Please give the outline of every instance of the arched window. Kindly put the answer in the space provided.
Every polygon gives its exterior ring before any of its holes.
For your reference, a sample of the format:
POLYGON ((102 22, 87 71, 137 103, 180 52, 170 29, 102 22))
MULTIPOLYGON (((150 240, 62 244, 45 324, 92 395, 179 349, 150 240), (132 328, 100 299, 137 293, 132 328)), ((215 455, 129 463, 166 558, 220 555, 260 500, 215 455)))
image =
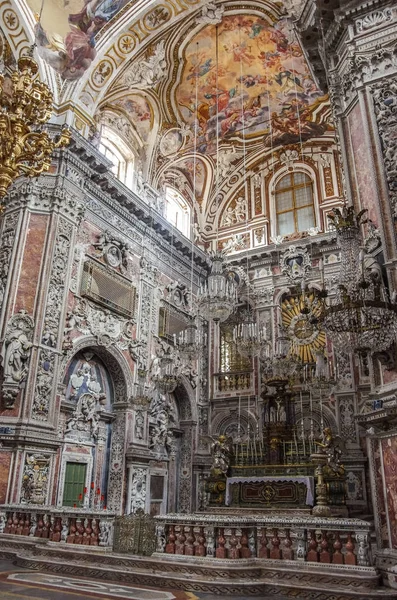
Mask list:
POLYGON ((305 231, 315 226, 314 200, 313 197, 313 183, 311 178, 306 174, 302 172, 292 172, 284 176, 277 184, 275 190, 275 199, 277 226, 277 235, 285 235, 305 231))
POLYGON ((104 125, 102 128, 99 149, 113 164, 112 171, 117 178, 128 187, 131 188, 133 184, 134 162, 134 154, 117 134, 104 125))
POLYGON ((190 222, 191 212, 189 206, 180 193, 170 187, 166 187, 166 198, 165 217, 173 226, 183 233, 186 237, 190 238, 190 222))

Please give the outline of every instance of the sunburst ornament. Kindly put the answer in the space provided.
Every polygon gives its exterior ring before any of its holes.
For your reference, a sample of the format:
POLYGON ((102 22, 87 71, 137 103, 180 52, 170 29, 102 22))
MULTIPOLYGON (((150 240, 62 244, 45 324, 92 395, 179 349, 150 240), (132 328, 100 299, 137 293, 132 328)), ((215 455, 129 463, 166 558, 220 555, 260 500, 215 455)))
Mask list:
POLYGON ((310 318, 306 306, 310 305, 310 317, 316 316, 317 307, 315 297, 313 293, 309 293, 304 296, 286 298, 281 304, 282 320, 282 324, 286 331, 290 340, 290 354, 296 356, 304 363, 316 363, 316 352, 325 350, 326 338, 325 332, 317 327, 313 318, 310 318))

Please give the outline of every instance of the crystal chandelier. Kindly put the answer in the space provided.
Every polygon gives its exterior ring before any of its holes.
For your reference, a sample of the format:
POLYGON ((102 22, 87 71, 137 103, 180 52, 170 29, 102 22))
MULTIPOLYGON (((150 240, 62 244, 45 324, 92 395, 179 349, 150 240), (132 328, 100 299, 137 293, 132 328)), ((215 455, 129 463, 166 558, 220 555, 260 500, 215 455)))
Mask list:
POLYGON ((216 252, 213 257, 211 271, 206 281, 201 283, 198 294, 197 302, 199 315, 208 321, 221 322, 225 321, 231 314, 234 310, 237 302, 237 286, 234 274, 226 274, 225 269, 223 255, 221 252, 216 252))
POLYGON ((360 233, 360 227, 365 210, 355 215, 353 207, 345 207, 341 210, 335 209, 329 217, 335 227, 338 241, 341 251, 341 264, 339 282, 336 295, 327 303, 323 293, 322 309, 317 318, 337 350, 365 354, 369 352, 377 352, 388 349, 395 339, 397 332, 397 306, 391 303, 382 281, 381 273, 369 270, 365 267, 365 257, 361 249, 362 240, 360 233))
POLYGON ((202 349, 202 348, 206 346, 207 340, 206 334, 198 328, 192 317, 187 327, 178 334, 174 336, 174 342, 178 349, 180 356, 183 360, 191 361, 196 358, 202 349))
POLYGON ((60 134, 51 140, 48 133, 40 127, 50 119, 52 112, 53 96, 48 86, 37 77, 38 66, 32 56, 24 55, 19 58, 17 70, 12 73, 10 77, 0 74, 0 202, 4 199, 10 186, 16 178, 22 175, 36 177, 49 169, 51 162, 51 156, 54 149, 66 146, 70 140, 70 132, 65 125, 60 134))
POLYGON ((280 330, 276 345, 276 351, 272 354, 272 349, 270 344, 264 345, 260 356, 262 363, 262 379, 265 384, 269 386, 280 387, 285 387, 298 377, 301 369, 302 365, 295 355, 290 352, 290 340, 284 327, 280 326, 280 330))
POLYGON ((260 354, 263 347, 267 345, 266 326, 257 322, 252 313, 249 313, 241 322, 236 324, 233 330, 233 339, 236 345, 239 354, 250 359, 256 357, 260 354))
POLYGON ((158 390, 163 393, 172 393, 180 382, 180 369, 178 368, 178 364, 171 361, 165 360, 167 361, 161 361, 160 366, 160 373, 152 377, 152 381, 158 390))

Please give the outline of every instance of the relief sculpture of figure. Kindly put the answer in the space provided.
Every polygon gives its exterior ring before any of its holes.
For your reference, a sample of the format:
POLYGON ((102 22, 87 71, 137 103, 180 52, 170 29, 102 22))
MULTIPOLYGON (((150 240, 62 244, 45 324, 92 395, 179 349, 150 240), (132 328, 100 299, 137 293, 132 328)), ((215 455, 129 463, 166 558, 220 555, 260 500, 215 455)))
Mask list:
POLYGON ((27 361, 29 357, 30 351, 32 344, 28 339, 27 335, 21 330, 17 330, 11 333, 11 334, 6 342, 6 348, 4 356, 4 379, 19 383, 23 378, 25 374, 27 361))
POLYGON ((226 475, 229 468, 233 452, 232 442, 231 438, 224 435, 220 435, 218 439, 212 443, 211 447, 212 461, 211 474, 216 476, 217 475, 226 475))

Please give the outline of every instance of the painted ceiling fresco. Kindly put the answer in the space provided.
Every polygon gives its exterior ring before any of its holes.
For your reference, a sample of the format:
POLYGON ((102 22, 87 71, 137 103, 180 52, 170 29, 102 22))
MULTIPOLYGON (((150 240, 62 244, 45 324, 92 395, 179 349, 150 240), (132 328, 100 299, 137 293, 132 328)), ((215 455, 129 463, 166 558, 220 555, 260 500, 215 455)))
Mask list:
POLYGON ((131 0, 53 0, 42 3, 42 0, 27 0, 29 6, 36 16, 41 13, 40 23, 35 24, 35 38, 38 54, 65 79, 74 80, 82 76, 89 67, 96 55, 95 44, 95 35, 131 0))
POLYGON ((216 25, 207 25, 192 38, 185 49, 185 60, 179 85, 176 90, 176 104, 183 120, 193 128, 197 114, 198 124, 198 150, 203 153, 214 153, 216 149, 216 137, 217 103, 219 119, 219 134, 221 141, 245 134, 247 138, 265 135, 265 145, 292 143, 322 134, 328 125, 314 122, 313 112, 323 94, 316 86, 289 20, 284 17, 274 24, 254 16, 237 15, 224 17, 216 32, 216 25))
POLYGON ((130 119, 134 124, 141 139, 145 144, 148 140, 153 126, 153 111, 151 106, 147 100, 142 96, 138 94, 133 94, 122 97, 113 102, 113 104, 123 109, 128 115, 130 119))

